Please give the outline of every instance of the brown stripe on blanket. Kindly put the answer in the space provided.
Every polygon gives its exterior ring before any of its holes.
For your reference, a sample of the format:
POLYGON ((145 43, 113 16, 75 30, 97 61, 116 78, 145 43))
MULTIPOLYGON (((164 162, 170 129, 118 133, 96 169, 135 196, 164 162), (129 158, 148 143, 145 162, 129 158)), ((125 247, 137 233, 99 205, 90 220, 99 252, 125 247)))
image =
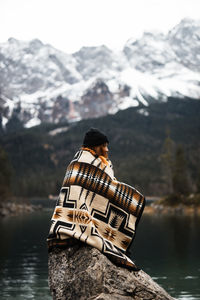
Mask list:
POLYGON ((110 165, 105 166, 100 159, 93 156, 90 152, 83 150, 80 154, 79 152, 67 168, 62 187, 60 192, 59 199, 65 199, 57 202, 52 218, 50 230, 47 240, 50 248, 56 246, 62 247, 73 244, 72 240, 78 240, 96 248, 106 255, 116 264, 122 266, 136 270, 134 262, 125 254, 134 239, 137 226, 145 205, 145 197, 133 187, 124 183, 117 181, 114 177, 113 170, 110 165), (95 161, 96 166, 92 164, 95 161))

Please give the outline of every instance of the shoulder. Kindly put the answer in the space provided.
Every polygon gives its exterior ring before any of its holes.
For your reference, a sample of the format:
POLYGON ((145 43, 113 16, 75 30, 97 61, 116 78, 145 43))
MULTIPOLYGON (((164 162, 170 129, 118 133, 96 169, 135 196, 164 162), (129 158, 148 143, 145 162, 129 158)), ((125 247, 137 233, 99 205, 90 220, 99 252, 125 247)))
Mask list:
POLYGON ((98 165, 99 161, 100 163, 100 158, 99 160, 98 156, 93 155, 91 152, 84 150, 82 150, 82 149, 78 151, 75 155, 72 161, 72 162, 76 161, 80 162, 84 162, 90 164, 98 165))
POLYGON ((114 178, 114 174, 113 165, 111 161, 109 160, 108 159, 108 164, 104 169, 105 172, 113 179, 114 178))

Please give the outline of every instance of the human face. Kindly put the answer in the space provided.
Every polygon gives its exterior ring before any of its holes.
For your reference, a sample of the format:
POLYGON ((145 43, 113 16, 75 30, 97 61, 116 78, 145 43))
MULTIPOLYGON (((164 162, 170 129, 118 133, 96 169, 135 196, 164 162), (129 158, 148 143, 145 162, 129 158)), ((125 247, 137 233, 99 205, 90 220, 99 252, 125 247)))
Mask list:
POLYGON ((101 156, 105 156, 103 157, 108 158, 108 151, 109 151, 108 147, 108 143, 105 143, 99 146, 94 147, 94 149, 97 154, 97 155, 101 156))

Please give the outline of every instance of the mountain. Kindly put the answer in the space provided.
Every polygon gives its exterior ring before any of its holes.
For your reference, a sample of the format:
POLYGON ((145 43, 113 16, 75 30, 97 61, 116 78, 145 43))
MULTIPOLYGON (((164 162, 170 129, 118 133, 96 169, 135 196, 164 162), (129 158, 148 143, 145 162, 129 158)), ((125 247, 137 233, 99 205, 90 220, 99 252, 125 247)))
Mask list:
POLYGON ((0 44, 0 109, 3 128, 17 119, 22 126, 29 127, 46 122, 54 123, 65 122, 71 122, 83 119, 98 117, 109 114, 114 114, 118 111, 129 107, 146 106, 155 101, 166 101, 168 97, 191 98, 200 99, 200 21, 189 19, 184 19, 166 35, 158 32, 145 32, 140 39, 130 39, 124 46, 123 51, 116 53, 105 46, 95 47, 84 47, 72 54, 66 54, 36 39, 28 42, 20 41, 11 37, 6 43, 0 44))
POLYGON ((168 172, 162 162, 161 156, 167 136, 166 132, 170 132, 170 136, 174 143, 174 149, 171 154, 173 158, 175 148, 179 145, 183 145, 185 154, 188 178, 190 182, 190 187, 191 193, 196 191, 198 185, 198 181, 200 169, 200 141, 199 137, 200 127, 200 102, 193 99, 180 99, 170 98, 165 102, 152 102, 145 108, 132 107, 125 110, 120 111, 114 115, 109 115, 99 118, 83 120, 75 123, 42 124, 38 126, 30 128, 25 128, 14 133, 8 132, 1 135, 0 142, 0 148, 3 148, 6 152, 13 170, 11 189, 14 195, 23 196, 45 196, 58 193, 62 182, 66 167, 82 144, 83 138, 86 131, 91 127, 95 127, 100 129, 108 135, 109 143, 109 155, 113 163, 116 178, 121 181, 133 185, 145 195, 165 195, 169 194, 168 186, 166 179, 168 172))

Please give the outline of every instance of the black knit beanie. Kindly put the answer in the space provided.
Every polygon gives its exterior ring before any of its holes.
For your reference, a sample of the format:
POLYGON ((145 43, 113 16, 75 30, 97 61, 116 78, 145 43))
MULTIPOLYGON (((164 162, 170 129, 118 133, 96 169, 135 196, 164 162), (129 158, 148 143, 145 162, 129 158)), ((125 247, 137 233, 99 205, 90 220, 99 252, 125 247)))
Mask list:
POLYGON ((105 143, 109 143, 108 139, 105 134, 99 131, 98 129, 94 128, 90 128, 90 130, 86 132, 83 142, 83 145, 84 147, 99 146, 105 143))

